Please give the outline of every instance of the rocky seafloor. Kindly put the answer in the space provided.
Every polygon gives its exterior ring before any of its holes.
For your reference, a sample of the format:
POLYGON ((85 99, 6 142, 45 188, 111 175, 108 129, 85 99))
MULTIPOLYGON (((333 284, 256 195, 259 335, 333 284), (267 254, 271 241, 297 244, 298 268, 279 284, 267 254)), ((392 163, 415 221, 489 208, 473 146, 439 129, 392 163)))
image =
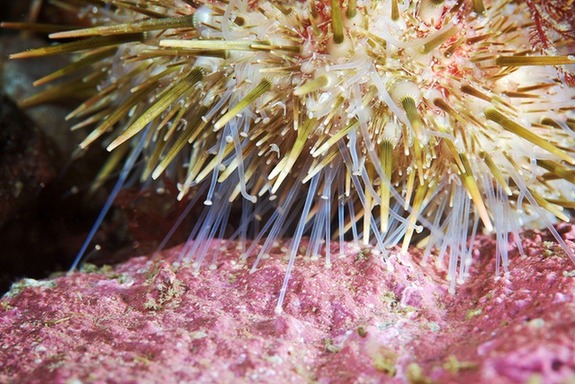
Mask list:
MULTIPOLYGON (((476 241, 475 259, 469 279, 450 295, 444 272, 434 259, 423 265, 418 250, 402 257, 391 250, 386 263, 381 256, 349 244, 345 256, 335 260, 329 269, 321 259, 313 261, 299 256, 290 281, 282 315, 274 312, 286 267, 284 243, 280 243, 253 273, 248 273, 252 263, 239 261, 241 246, 234 242, 215 242, 211 255, 217 255, 216 261, 207 260, 199 273, 180 259, 180 246, 151 257, 137 257, 113 267, 86 268, 81 272, 40 280, 18 281, 0 303, 0 383, 15 383, 405 383, 575 383, 575 266, 547 232, 528 231, 522 235, 523 256, 512 246, 510 271, 495 277, 495 241, 485 236, 476 241)), ((575 239, 575 227, 564 223, 557 228, 570 247, 575 239)))

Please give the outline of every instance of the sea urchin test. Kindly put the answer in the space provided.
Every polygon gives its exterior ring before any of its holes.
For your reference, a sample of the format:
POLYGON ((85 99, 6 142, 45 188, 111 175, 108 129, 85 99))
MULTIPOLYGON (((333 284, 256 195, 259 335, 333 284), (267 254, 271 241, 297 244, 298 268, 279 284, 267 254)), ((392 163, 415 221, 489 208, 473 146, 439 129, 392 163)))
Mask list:
MULTIPOLYGON (((59 54, 73 54, 73 63, 35 82, 41 84, 82 73, 82 81, 59 82, 27 100, 25 105, 79 91, 93 94, 69 115, 87 133, 79 148, 83 149, 100 141, 111 153, 110 164, 123 164, 119 188, 128 174, 138 174, 144 184, 167 176, 177 182, 179 197, 204 208, 183 252, 199 269, 214 239, 221 238, 233 212, 242 212, 232 238, 256 240, 245 244, 244 255, 255 269, 279 237, 291 237, 288 268, 278 305, 279 310, 303 235, 308 236, 307 257, 323 256, 327 267, 347 239, 377 249, 385 257, 388 246, 400 245, 404 253, 413 243, 424 249, 425 259, 433 252, 446 261, 452 288, 469 273, 474 236, 480 231, 491 232, 497 237, 499 268, 508 269, 508 237, 517 239, 523 226, 547 226, 573 260, 573 253, 550 224, 555 220, 569 220, 564 208, 574 208, 575 88, 569 85, 575 63, 574 13, 543 1, 339 0, 294 0, 282 1, 88 0, 57 2, 67 11, 75 12, 88 27, 51 33, 61 43, 16 54, 13 59, 59 54), (552 9, 564 19, 554 25, 540 13, 552 9)), ((574 7, 569 0, 562 7, 574 7)))

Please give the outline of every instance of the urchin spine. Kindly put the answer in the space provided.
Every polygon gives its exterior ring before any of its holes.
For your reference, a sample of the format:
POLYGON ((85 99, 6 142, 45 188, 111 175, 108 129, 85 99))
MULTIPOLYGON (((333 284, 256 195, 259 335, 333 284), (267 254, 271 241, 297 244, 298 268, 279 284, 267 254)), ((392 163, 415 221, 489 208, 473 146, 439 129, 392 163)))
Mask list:
MULTIPOLYGON (((80 51, 80 58, 65 70, 66 74, 89 65, 95 72, 83 80, 96 93, 69 116, 82 119, 77 128, 96 125, 80 148, 102 139, 108 150, 127 154, 142 141, 140 177, 145 182, 167 174, 178 182, 179 197, 204 202, 205 208, 184 252, 199 267, 209 252, 211 240, 223 236, 233 205, 241 206, 241 221, 232 238, 255 238, 243 257, 257 253, 253 268, 271 251, 275 238, 292 237, 288 267, 278 306, 280 308, 302 236, 309 235, 308 257, 326 253, 326 265, 331 263, 331 238, 337 238, 341 249, 346 235, 358 244, 375 246, 385 256, 387 247, 400 244, 404 253, 416 239, 428 256, 435 247, 441 260, 449 254, 448 273, 452 288, 469 273, 474 235, 482 228, 496 233, 502 267, 508 269, 507 242, 509 234, 516 236, 526 221, 543 221, 573 259, 573 254, 551 225, 551 217, 568 220, 562 208, 573 206, 573 167, 574 89, 561 82, 557 67, 575 64, 574 57, 568 54, 541 55, 530 45, 530 7, 517 1, 337 1, 280 2, 239 0, 206 2, 197 8, 182 0, 172 0, 162 4, 144 1, 140 4, 109 2, 86 15, 94 27, 51 34, 53 38, 79 40, 12 55, 19 58, 80 51)), ((66 93, 65 87, 46 91, 66 93)))

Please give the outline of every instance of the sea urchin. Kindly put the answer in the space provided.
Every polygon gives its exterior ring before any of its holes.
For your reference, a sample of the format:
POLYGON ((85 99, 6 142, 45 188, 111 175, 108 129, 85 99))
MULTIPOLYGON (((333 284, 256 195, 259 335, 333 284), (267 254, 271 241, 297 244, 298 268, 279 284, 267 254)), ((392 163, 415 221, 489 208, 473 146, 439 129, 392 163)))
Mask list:
POLYGON ((89 27, 52 33, 51 38, 70 41, 13 55, 14 59, 74 52, 72 64, 36 82, 42 84, 76 73, 84 76, 54 85, 25 102, 29 103, 87 90, 93 94, 68 116, 79 120, 76 129, 93 127, 79 147, 83 149, 100 139, 112 154, 109 170, 125 161, 122 183, 128 172, 137 173, 144 184, 166 175, 178 182, 179 198, 206 205, 184 251, 198 268, 210 250, 211 239, 222 237, 233 208, 239 208, 241 218, 232 238, 255 238, 243 257, 255 256, 254 269, 279 237, 292 237, 289 264, 278 306, 280 308, 302 236, 309 235, 308 256, 323 254, 329 267, 332 254, 348 237, 359 244, 372 245, 384 255, 387 247, 401 243, 403 252, 416 241, 427 257, 435 248, 441 260, 448 254, 448 275, 453 290, 457 280, 465 278, 471 262, 473 238, 480 229, 497 236, 499 266, 508 267, 508 235, 517 238, 520 229, 529 223, 547 225, 572 259, 573 253, 550 224, 554 218, 569 220, 563 209, 574 207, 575 89, 568 84, 575 61, 574 21, 568 17, 572 0, 555 7, 534 1, 428 0, 291 0, 285 1, 243 0, 66 0, 57 4, 77 14, 89 27), (552 9, 559 15, 555 28, 547 28, 552 19, 541 14, 552 9))

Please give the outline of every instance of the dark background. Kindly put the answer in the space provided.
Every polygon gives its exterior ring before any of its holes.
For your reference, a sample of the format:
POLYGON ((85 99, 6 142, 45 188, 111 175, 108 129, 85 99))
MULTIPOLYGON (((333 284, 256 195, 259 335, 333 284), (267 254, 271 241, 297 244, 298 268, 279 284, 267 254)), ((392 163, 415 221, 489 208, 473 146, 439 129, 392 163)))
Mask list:
MULTIPOLYGON (((32 84, 35 80, 66 65, 70 59, 69 55, 50 56, 37 59, 9 59, 9 54, 53 43, 44 34, 0 28, 0 293, 6 291, 12 283, 22 278, 42 278, 54 273, 62 273, 69 269, 115 184, 113 177, 92 195, 88 193, 91 184, 109 154, 97 142, 80 155, 72 159, 82 138, 89 132, 89 128, 72 132, 69 127, 78 121, 66 121, 65 116, 84 99, 70 95, 59 102, 22 109, 17 106, 23 99, 38 92, 32 84)), ((177 194, 174 183, 169 180, 160 180, 164 193, 156 192, 157 184, 144 189, 136 182, 127 185, 115 200, 114 204, 87 251, 90 257, 83 259, 98 265, 115 263, 132 256, 144 255, 156 250, 186 206, 186 202, 179 202, 174 198, 177 194), (95 243, 100 246, 99 252, 93 252, 95 243)), ((13 0, 0 0, 0 21, 35 21, 41 23, 84 26, 75 16, 49 5, 49 1, 13 0), (41 4, 34 17, 30 17, 31 4, 41 4)), ((185 241, 197 216, 193 210, 168 243, 168 247, 185 241)), ((77 0, 65 0, 73 4, 77 0)))
MULTIPOLYGON (((35 107, 23 110, 16 105, 22 98, 35 92, 32 82, 39 77, 49 73, 65 64, 69 58, 63 57, 53 57, 40 59, 10 60, 7 55, 32 47, 49 44, 44 35, 28 32, 0 29, 0 293, 5 292, 12 283, 22 278, 43 278, 56 271, 66 271, 70 266, 107 196, 107 187, 90 196, 86 193, 105 156, 102 149, 97 145, 75 161, 71 161, 71 154, 75 150, 79 137, 86 132, 71 133, 64 116, 78 101, 35 107)), ((99 255, 101 260, 132 244, 126 230, 125 220, 115 209, 99 232, 95 241, 102 244, 103 251, 99 255)), ((0 5, 0 21, 24 21, 28 19, 31 1, 21 0, 1 0, 0 5)), ((74 22, 58 10, 42 5, 36 21, 51 23, 74 22)))

